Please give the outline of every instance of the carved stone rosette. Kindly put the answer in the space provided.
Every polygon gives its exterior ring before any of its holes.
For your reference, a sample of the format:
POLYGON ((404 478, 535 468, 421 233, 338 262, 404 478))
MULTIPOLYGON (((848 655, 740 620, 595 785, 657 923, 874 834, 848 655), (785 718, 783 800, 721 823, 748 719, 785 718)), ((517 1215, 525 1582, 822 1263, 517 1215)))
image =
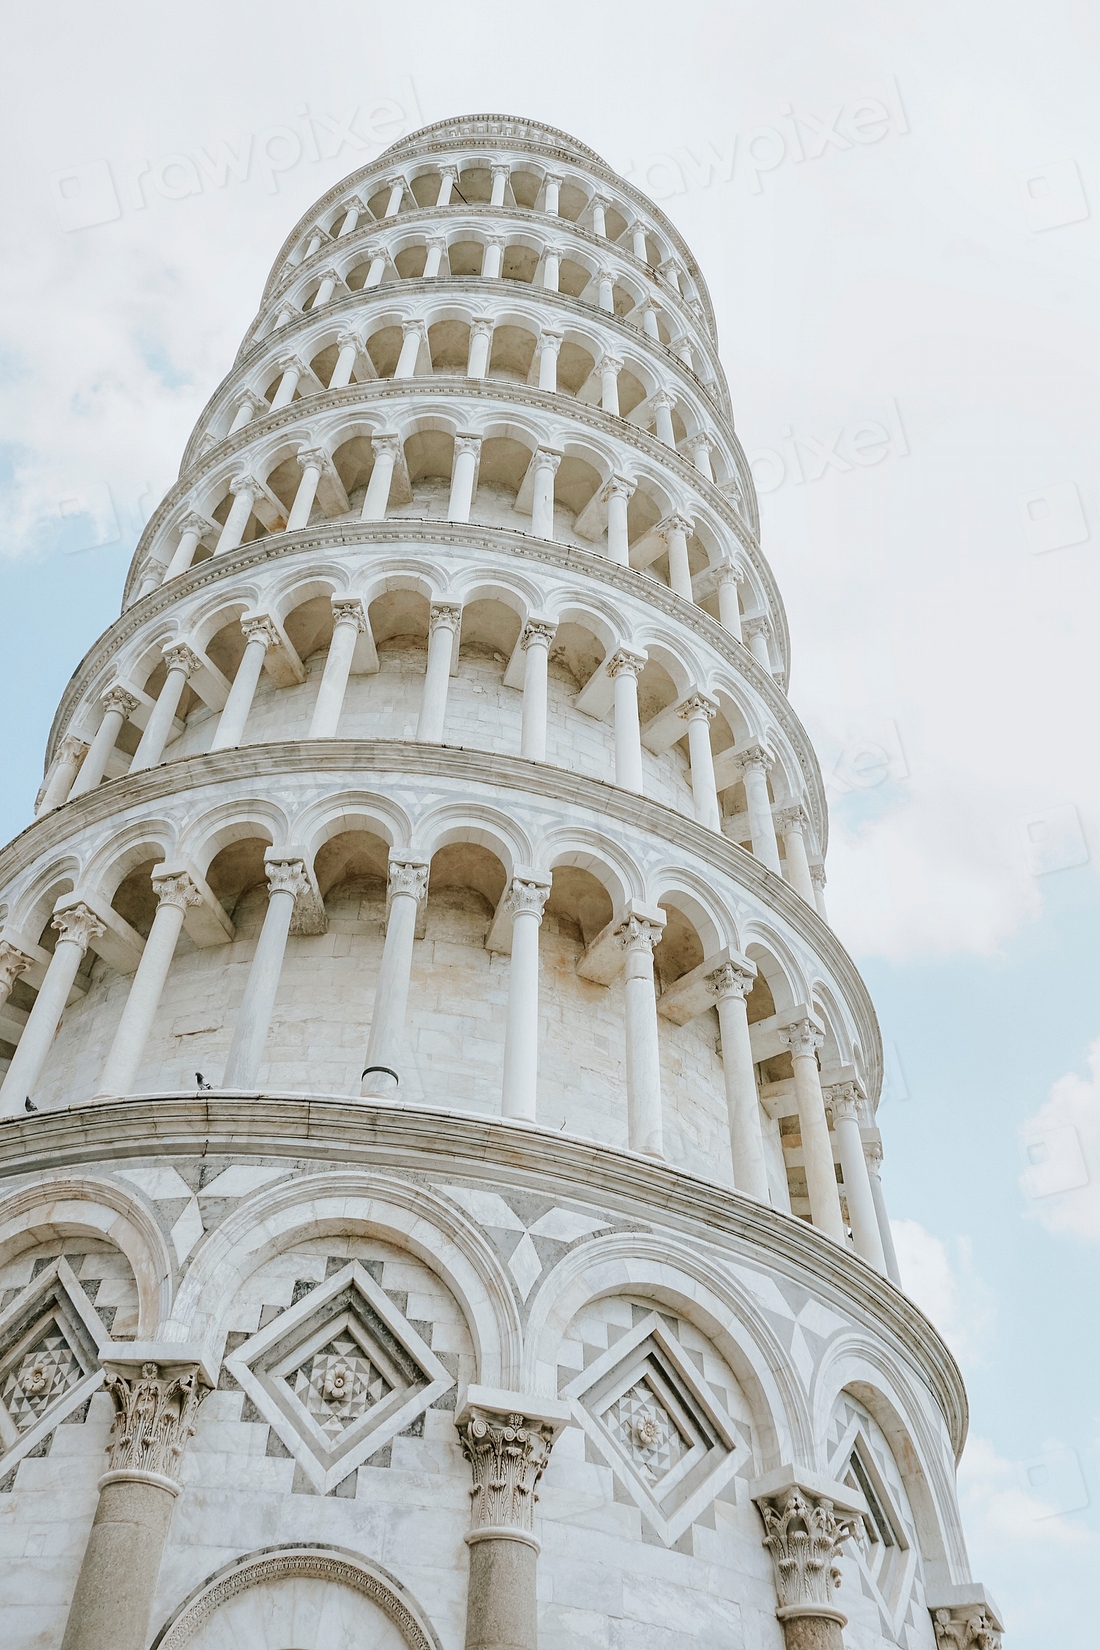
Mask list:
POLYGON ((536 1485, 548 1462, 553 1440, 552 1428, 519 1415, 495 1416, 476 1411, 458 1427, 462 1449, 472 1468, 472 1529, 517 1529, 529 1534, 533 1532, 536 1485))
POLYGON ((109 1450, 111 1472, 143 1473, 176 1480, 179 1460, 194 1427, 194 1417, 208 1389, 202 1382, 197 1365, 176 1374, 164 1375, 158 1363, 144 1363, 138 1375, 108 1370, 105 1385, 113 1400, 116 1411, 109 1450))

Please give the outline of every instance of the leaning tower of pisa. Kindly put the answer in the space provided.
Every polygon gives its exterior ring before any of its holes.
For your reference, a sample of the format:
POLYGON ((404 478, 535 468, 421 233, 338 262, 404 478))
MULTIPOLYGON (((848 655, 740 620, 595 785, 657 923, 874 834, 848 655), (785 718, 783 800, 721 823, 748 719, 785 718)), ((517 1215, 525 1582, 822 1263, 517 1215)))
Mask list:
POLYGON ((967 1412, 956 1364, 898 1284, 879 1176, 880 1040, 870 999, 824 912, 827 817, 816 757, 787 695, 789 638, 733 419, 707 289, 687 247, 662 213, 574 138, 545 126, 489 115, 428 126, 329 192, 289 234, 235 362, 198 420, 179 473, 138 544, 120 616, 76 668, 54 721, 36 820, 0 854, 0 1638, 12 1650, 526 1650, 915 1650, 986 1650, 1000 1642, 996 1606, 970 1578, 953 1483, 967 1412))

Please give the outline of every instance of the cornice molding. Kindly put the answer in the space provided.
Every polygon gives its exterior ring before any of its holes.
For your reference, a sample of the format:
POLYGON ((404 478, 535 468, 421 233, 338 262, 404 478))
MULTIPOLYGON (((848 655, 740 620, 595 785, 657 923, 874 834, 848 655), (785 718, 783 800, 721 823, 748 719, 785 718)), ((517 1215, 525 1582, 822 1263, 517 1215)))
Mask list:
POLYGON ((524 1123, 435 1108, 399 1107, 340 1097, 306 1097, 259 1091, 255 1096, 155 1094, 139 1098, 90 1103, 0 1123, 0 1178, 153 1155, 166 1158, 202 1151, 283 1157, 312 1164, 338 1158, 342 1167, 385 1168, 486 1180, 506 1176, 529 1187, 600 1205, 635 1220, 642 1218, 714 1245, 731 1239, 751 1252, 747 1257, 802 1283, 809 1276, 814 1291, 865 1320, 890 1341, 896 1354, 918 1370, 944 1417, 957 1461, 965 1442, 969 1414, 961 1374, 945 1344, 917 1307, 869 1266, 801 1220, 650 1158, 524 1123))
POLYGON ((107 669, 118 648, 148 622, 170 611, 180 598, 251 569, 289 556, 373 547, 381 554, 397 545, 416 544, 495 553, 521 553, 524 559, 596 579, 601 585, 621 591, 674 619, 696 634, 754 689, 784 732, 797 756, 822 856, 828 851, 828 817, 823 783, 815 751, 782 686, 730 632, 701 608, 641 572, 610 561, 604 556, 504 528, 410 518, 392 518, 376 523, 357 521, 352 525, 312 528, 269 535, 223 556, 209 558, 168 586, 161 586, 125 609, 111 627, 101 635, 72 674, 55 715, 47 742, 46 768, 90 680, 107 669))
POLYGON ((461 780, 578 807, 650 833, 664 845, 680 842, 702 861, 718 867, 768 909, 776 911, 831 972, 851 1009, 867 1064, 865 1078, 870 1104, 876 1105, 882 1078, 882 1042, 873 1004, 854 962, 827 924, 782 879, 744 849, 665 804, 572 771, 500 753, 411 741, 329 739, 250 745, 186 757, 110 781, 33 822, 0 853, 0 890, 37 856, 62 846, 77 830, 165 797, 239 779, 278 779, 289 775, 374 772, 461 780))

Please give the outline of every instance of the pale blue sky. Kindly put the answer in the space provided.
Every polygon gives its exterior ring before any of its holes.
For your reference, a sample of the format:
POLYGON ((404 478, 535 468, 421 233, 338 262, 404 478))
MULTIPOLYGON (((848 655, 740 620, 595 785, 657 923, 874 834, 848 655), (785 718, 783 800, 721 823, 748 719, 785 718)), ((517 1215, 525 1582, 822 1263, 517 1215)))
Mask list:
POLYGON ((0 595, 5 620, 0 685, 6 713, 0 837, 27 824, 55 703, 80 656, 114 615, 138 523, 174 475, 188 430, 234 354, 279 243, 308 202, 402 131, 451 113, 494 108, 568 128, 658 198, 691 242, 714 297, 740 433, 761 481, 764 544, 787 600, 793 647, 792 699, 817 741, 833 804, 829 906, 874 995, 898 1080, 881 1112, 886 1186, 911 1287, 961 1356, 973 1408, 962 1495, 975 1572, 1002 1601, 1013 1650, 1084 1650, 1094 1639, 1091 1577, 1100 1567, 1097 1257, 1100 1252, 1100 1083, 1089 1076, 1088 1049, 1100 1036, 1100 788, 1096 752, 1100 425, 1100 25, 1087 5, 900 3, 636 4, 563 3, 528 16, 512 5, 261 5, 61 6, 10 24, 29 56, 0 113, 7 209, 0 224, 0 595))

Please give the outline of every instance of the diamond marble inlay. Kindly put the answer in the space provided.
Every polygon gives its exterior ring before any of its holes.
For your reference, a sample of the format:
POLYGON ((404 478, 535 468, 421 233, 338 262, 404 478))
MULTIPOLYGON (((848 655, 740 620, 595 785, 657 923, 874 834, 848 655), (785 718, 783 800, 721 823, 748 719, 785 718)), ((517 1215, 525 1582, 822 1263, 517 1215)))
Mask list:
POLYGON ((608 1409, 603 1418, 612 1434, 621 1444, 646 1482, 656 1485, 676 1466, 692 1443, 686 1441, 647 1381, 642 1379, 626 1392, 608 1409))
POLYGON ((7 1374, 0 1395, 18 1430, 23 1432, 33 1425, 49 1404, 83 1378, 84 1371, 55 1320, 51 1319, 37 1342, 7 1374))
POLYGON ((330 1440, 336 1440, 347 1427, 358 1420, 394 1390, 393 1385, 349 1335, 339 1335, 309 1357, 289 1375, 295 1395, 313 1417, 330 1440))

